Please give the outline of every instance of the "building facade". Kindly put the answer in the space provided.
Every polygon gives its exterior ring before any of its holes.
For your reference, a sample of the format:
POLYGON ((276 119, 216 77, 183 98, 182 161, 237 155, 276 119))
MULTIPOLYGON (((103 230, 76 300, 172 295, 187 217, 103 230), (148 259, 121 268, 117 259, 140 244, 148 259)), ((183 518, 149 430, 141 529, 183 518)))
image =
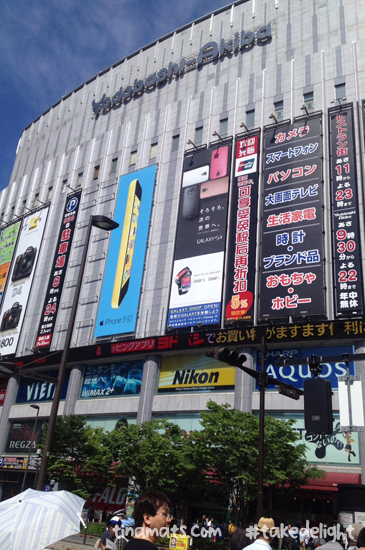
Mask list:
MULTIPOLYGON (((10 184, 0 194, 1 238, 1 360, 57 375, 84 247, 89 247, 59 414, 84 414, 92 425, 113 429, 118 421, 138 422, 163 417, 176 421, 188 431, 197 427, 199 415, 210 399, 247 411, 259 411, 259 392, 251 377, 204 355, 219 345, 245 352, 248 366, 259 369, 262 338, 267 342, 266 368, 270 375, 301 388, 311 374, 305 359, 313 354, 325 357, 322 376, 332 382, 335 434, 312 438, 304 431, 303 398, 294 402, 270 386, 266 398, 266 412, 280 418, 297 418, 297 427, 308 447, 308 459, 328 472, 329 485, 307 490, 321 506, 311 511, 313 518, 331 515, 334 489, 338 483, 361 483, 365 451, 360 432, 351 433, 353 455, 344 449, 348 443, 339 420, 338 377, 347 374, 343 355, 364 352, 363 270, 364 230, 363 204, 365 71, 363 26, 364 1, 320 0, 291 2, 287 0, 244 0, 233 3, 162 38, 118 62, 61 99, 27 127, 20 138, 10 184), (114 217, 120 227, 109 233, 93 228, 89 243, 84 243, 90 215, 114 217), (302 365, 279 367, 274 362, 282 354, 304 359, 302 365)), ((14 377, 0 386, 0 448, 3 458, 0 481, 4 498, 20 488, 17 474, 24 464, 35 415, 29 404, 38 403, 40 422, 49 416, 54 385, 14 377)), ((124 495, 119 489, 99 503, 120 505, 124 495)), ((350 373, 362 376, 364 367, 362 360, 350 362, 350 373)))

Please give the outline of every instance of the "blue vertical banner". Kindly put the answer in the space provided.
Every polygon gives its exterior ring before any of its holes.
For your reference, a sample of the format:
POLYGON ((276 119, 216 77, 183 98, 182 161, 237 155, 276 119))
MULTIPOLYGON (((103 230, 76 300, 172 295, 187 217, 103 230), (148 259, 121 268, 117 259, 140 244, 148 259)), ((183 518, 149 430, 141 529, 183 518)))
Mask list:
POLYGON ((130 333, 135 330, 138 310, 150 219, 156 172, 156 164, 146 168, 121 177, 119 183, 119 188, 114 219, 120 226, 111 233, 110 243, 99 308, 94 335, 96 337, 130 333))

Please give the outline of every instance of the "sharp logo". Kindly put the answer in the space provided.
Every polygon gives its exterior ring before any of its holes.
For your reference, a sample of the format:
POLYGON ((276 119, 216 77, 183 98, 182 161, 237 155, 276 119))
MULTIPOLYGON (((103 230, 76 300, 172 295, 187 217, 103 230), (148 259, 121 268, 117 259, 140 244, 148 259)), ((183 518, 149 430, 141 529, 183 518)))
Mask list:
POLYGON ((217 384, 219 380, 219 372, 213 372, 197 371, 194 369, 187 369, 189 370, 176 371, 173 382, 173 385, 194 385, 217 384))
POLYGON ((255 32, 251 31, 247 32, 243 30, 234 34, 234 37, 227 40, 223 38, 219 43, 212 41, 203 45, 196 57, 192 56, 182 58, 180 62, 176 63, 170 62, 168 66, 163 68, 151 74, 144 80, 135 80, 133 85, 129 85, 124 88, 122 87, 109 98, 105 93, 98 102, 94 100, 92 101, 93 117, 97 117, 99 114, 107 112, 129 101, 132 97, 141 95, 146 90, 150 91, 160 85, 189 71, 197 68, 205 64, 216 60, 227 55, 231 56, 245 50, 249 50, 259 43, 264 43, 270 41, 272 37, 271 30, 271 22, 257 29, 255 32))

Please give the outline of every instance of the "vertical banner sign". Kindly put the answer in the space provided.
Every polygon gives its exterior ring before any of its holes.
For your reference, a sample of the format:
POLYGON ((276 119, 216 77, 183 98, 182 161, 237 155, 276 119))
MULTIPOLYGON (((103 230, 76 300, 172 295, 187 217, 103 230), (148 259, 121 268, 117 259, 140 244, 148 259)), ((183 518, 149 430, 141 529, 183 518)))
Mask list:
POLYGON ((259 135, 256 135, 237 140, 235 146, 235 167, 230 216, 231 222, 231 235, 229 244, 226 285, 226 299, 225 322, 226 326, 239 321, 253 322, 254 298, 256 238, 258 188, 259 144, 259 135))
POLYGON ((15 353, 19 338, 25 314, 28 300, 35 272, 41 246, 49 208, 48 206, 24 218, 22 227, 16 248, 15 257, 10 274, 10 279, 3 300, 1 314, 0 337, 0 347, 2 355, 15 353))
POLYGON ((323 236, 322 160, 321 125, 321 117, 314 117, 265 129, 264 188, 262 230, 259 319, 282 317, 308 314, 315 315, 325 315, 323 236))
POLYGON ((186 156, 184 162, 179 213, 177 226, 167 328, 176 328, 216 324, 220 323, 221 312, 222 290, 227 218, 231 150, 231 143, 222 143, 221 145, 198 151, 186 156))
POLYGON ((12 224, 0 231, 0 305, 1 303, 12 259, 21 223, 20 221, 12 224))
POLYGON ((363 297, 361 249, 359 229, 359 215, 357 185, 353 114, 352 104, 329 110, 330 158, 331 191, 332 197, 332 218, 334 286, 335 317, 355 315, 363 315, 363 297))
POLYGON ((72 244, 80 201, 81 191, 67 197, 58 238, 52 267, 43 307, 41 311, 41 318, 38 330, 35 346, 37 348, 44 348, 50 346, 56 321, 69 258, 72 244))
POLYGON ((120 177, 119 188, 114 219, 120 227, 111 232, 110 243, 94 336, 97 337, 134 332, 136 326, 138 310, 150 220, 156 173, 156 165, 120 177))

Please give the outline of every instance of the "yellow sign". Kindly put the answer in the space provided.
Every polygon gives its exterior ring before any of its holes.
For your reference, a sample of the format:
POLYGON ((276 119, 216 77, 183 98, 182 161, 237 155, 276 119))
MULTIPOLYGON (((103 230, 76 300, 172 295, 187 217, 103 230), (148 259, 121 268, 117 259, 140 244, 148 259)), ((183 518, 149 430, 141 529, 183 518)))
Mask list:
POLYGON ((235 368, 223 365, 216 360, 201 355, 195 356, 167 357, 162 359, 160 373, 158 388, 158 393, 189 391, 215 391, 220 390, 233 391, 235 386, 235 368))
POLYGON ((186 535, 181 535, 177 534, 175 535, 171 534, 170 537, 169 549, 172 550, 188 550, 189 546, 189 537, 186 535))

